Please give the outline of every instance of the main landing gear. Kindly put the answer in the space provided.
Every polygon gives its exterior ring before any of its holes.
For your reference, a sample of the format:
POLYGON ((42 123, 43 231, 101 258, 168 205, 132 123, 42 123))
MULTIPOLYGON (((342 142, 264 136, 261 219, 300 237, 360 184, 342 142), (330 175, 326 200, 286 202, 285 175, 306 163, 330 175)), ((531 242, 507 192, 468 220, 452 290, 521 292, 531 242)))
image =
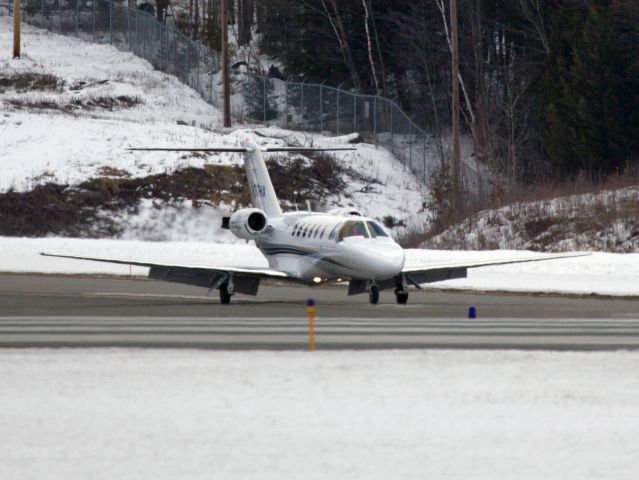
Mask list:
MULTIPOLYGON (((409 295, 408 288, 408 283, 404 275, 395 278, 395 287, 394 291, 396 298, 397 303, 403 305, 407 303, 409 295)), ((379 304, 380 287, 376 284, 371 281, 368 288, 369 294, 369 302, 374 305, 379 304)))
POLYGON ((396 300, 398 304, 406 304, 408 300, 408 283, 406 278, 404 274, 402 274, 395 279, 396 283, 395 290, 396 300))
POLYGON ((369 300, 371 304, 378 304, 380 291, 378 286, 376 285, 372 285, 369 289, 369 300))
POLYGON ((408 295, 409 297, 408 291, 404 291, 402 292, 396 291, 395 294, 396 296, 396 300, 398 304, 406 304, 408 300, 408 295))
POLYGON ((226 284, 223 284, 219 287, 220 299, 221 304, 229 304, 231 300, 231 298, 233 294, 232 290, 229 287, 229 283, 224 283, 226 284))

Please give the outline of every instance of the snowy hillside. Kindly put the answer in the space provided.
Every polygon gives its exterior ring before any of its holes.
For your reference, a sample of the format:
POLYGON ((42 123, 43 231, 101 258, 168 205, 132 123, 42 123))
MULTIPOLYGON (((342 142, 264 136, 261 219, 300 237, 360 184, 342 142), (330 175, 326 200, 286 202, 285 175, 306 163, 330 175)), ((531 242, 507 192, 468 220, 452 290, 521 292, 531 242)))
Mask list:
POLYGON ((542 251, 603 251, 621 253, 639 252, 639 186, 586 194, 566 196, 550 200, 514 204, 494 210, 484 210, 422 244, 426 248, 466 249, 479 250, 504 249, 528 249, 542 251))
MULTIPOLYGON (((85 190, 98 184, 108 190, 108 203, 99 205, 91 220, 98 223, 108 217, 107 227, 88 232, 70 230, 79 236, 111 236, 119 238, 159 240, 213 240, 231 242, 235 238, 217 228, 222 213, 233 209, 236 197, 220 195, 216 199, 154 193, 140 196, 125 204, 114 202, 122 188, 131 186, 130 179, 142 179, 151 185, 160 176, 169 176, 192 168, 215 176, 223 165, 240 165, 241 157, 230 154, 202 155, 196 154, 126 151, 130 146, 235 146, 246 138, 264 145, 295 145, 334 146, 357 140, 350 136, 334 138, 259 127, 225 131, 220 126, 220 113, 175 78, 153 70, 151 65, 129 53, 104 45, 91 44, 24 25, 22 59, 0 58, 0 162, 0 195, 11 193, 13 203, 34 203, 34 196, 19 196, 37 190, 42 194, 44 184, 55 184, 61 203, 78 201, 67 194, 73 189, 85 190)), ((386 151, 359 142, 357 152, 335 155, 341 174, 342 191, 323 194, 320 202, 301 187, 300 192, 308 193, 316 207, 352 206, 380 220, 393 216, 392 223, 411 226, 426 221, 416 216, 426 193, 413 176, 386 151)), ((0 17, 0 52, 11 52, 10 17, 0 17)), ((307 198, 286 198, 291 209, 294 201, 304 205, 307 198)), ((53 204, 50 187, 42 196, 47 204, 53 204)), ((299 158, 303 165, 310 166, 313 159, 299 158)))

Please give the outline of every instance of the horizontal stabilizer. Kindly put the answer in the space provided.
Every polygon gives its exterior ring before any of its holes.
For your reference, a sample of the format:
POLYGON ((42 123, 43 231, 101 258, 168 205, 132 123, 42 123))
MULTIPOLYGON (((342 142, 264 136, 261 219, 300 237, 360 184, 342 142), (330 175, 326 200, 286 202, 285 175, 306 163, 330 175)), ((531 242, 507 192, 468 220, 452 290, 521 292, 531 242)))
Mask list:
POLYGON ((199 152, 221 152, 234 153, 234 152, 245 153, 253 150, 246 148, 180 148, 158 147, 156 148, 153 147, 149 148, 129 148, 126 150, 133 151, 176 151, 199 152))
MULTIPOLYGON (((186 152, 233 153, 243 153, 252 152, 253 148, 246 148, 242 147, 234 148, 228 148, 224 147, 220 148, 215 147, 207 148, 155 147, 138 147, 134 148, 128 148, 129 151, 174 151, 178 152, 182 151, 186 152)), ((258 149, 262 152, 295 152, 299 153, 306 152, 337 151, 353 151, 357 149, 353 147, 317 148, 294 147, 267 147, 258 149)))
POLYGON ((324 148, 317 148, 295 147, 267 147, 260 150, 266 152, 310 152, 333 151, 353 151, 357 149, 353 147, 346 147, 324 148))

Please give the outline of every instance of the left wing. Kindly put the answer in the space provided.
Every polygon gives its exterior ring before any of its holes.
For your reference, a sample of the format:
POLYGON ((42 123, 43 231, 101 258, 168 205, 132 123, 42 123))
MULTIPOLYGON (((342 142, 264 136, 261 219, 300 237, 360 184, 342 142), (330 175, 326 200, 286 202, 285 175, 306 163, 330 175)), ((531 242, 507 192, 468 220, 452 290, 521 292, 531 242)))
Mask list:
POLYGON ((545 255, 541 257, 517 257, 488 261, 466 262, 435 262, 419 265, 406 265, 402 271, 409 283, 417 287, 421 284, 466 277, 468 268, 511 264, 535 262, 559 259, 572 258, 592 255, 589 253, 570 253, 566 254, 557 254, 545 255))
POLYGON ((150 267, 149 278, 171 282, 180 283, 212 289, 217 288, 232 277, 235 291, 241 293, 256 296, 260 280, 264 278, 294 281, 300 280, 282 271, 266 268, 223 266, 216 266, 189 264, 179 264, 144 262, 120 259, 99 257, 87 257, 43 252, 39 254, 43 256, 62 258, 146 267, 150 267))

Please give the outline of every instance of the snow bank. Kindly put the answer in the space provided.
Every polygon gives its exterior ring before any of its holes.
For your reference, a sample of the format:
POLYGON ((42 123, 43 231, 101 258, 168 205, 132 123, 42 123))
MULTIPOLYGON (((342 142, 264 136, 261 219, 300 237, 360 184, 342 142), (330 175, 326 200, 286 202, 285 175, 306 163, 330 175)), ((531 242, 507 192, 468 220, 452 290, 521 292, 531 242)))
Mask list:
MULTIPOLYGON (((267 260, 252 243, 222 244, 211 242, 152 242, 56 238, 34 239, 0 237, 0 272, 31 272, 81 274, 146 275, 148 269, 100 263, 41 257, 38 252, 52 252, 83 256, 98 256, 155 262, 202 264, 221 266, 267 266, 267 260)), ((489 291, 538 292, 576 294, 592 294, 622 296, 639 296, 639 254, 616 254, 596 253, 586 257, 493 267, 483 267, 469 270, 468 278, 428 284, 427 288, 436 288, 489 291)), ((516 251, 445 251, 412 249, 407 251, 407 265, 455 261, 488 261, 529 255, 533 258, 544 255, 539 253, 516 251)))

